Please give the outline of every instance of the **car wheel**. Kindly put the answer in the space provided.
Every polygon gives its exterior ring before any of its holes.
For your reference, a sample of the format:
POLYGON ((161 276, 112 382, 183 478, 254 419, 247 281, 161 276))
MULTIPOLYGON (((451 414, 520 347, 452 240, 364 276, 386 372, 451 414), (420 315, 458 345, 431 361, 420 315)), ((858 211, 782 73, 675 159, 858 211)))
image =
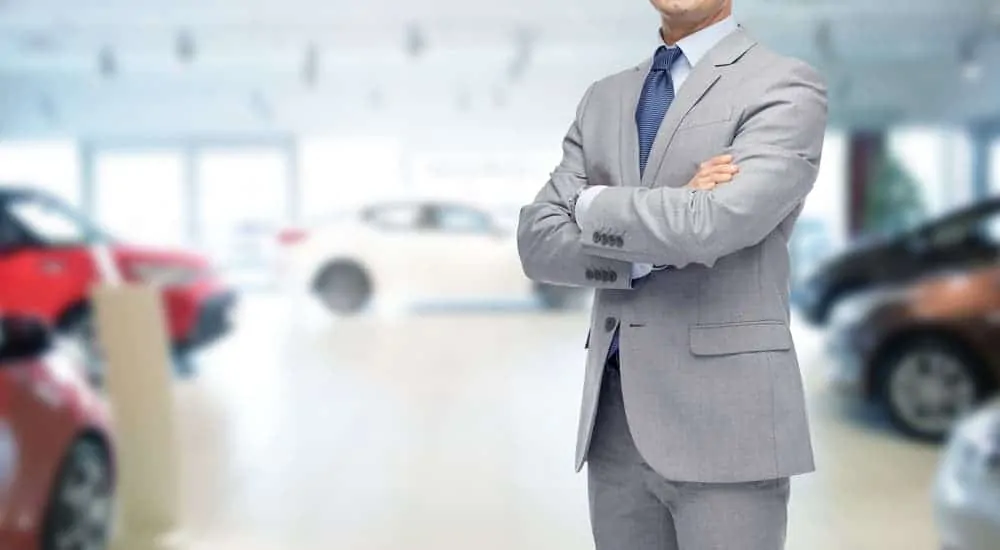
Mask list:
POLYGON ((82 439, 74 444, 60 468, 50 499, 44 520, 41 550, 103 550, 107 548, 113 512, 114 481, 109 457, 104 448, 94 440, 82 439))
POLYGON ((96 327, 92 312, 89 308, 80 307, 67 314, 60 324, 60 332, 76 350, 85 368, 85 373, 92 386, 99 387, 103 385, 104 377, 104 360, 97 340, 96 327))
POLYGON ((315 289, 325 306, 331 311, 340 315, 348 315, 357 313, 365 307, 371 299, 373 291, 371 280, 365 270, 355 262, 338 261, 327 265, 318 276, 315 289))
POLYGON ((938 441, 943 439, 957 420, 972 411, 985 394, 985 385, 980 375, 978 364, 958 346, 947 340, 935 338, 920 338, 903 343, 887 358, 882 369, 883 377, 881 383, 882 397, 894 425, 906 434, 922 439, 938 441))
POLYGON ((535 285, 535 293, 541 303, 545 309, 554 310, 565 310, 575 308, 581 306, 584 292, 577 288, 554 285, 542 284, 535 285))

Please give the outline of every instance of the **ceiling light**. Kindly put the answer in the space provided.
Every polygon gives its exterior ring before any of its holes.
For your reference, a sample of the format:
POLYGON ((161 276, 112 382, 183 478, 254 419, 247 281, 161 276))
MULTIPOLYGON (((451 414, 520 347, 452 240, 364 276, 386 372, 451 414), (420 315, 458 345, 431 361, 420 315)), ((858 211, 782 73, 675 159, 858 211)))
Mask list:
POLYGON ((423 54, 427 46, 427 41, 423 31, 418 25, 414 24, 408 28, 406 36, 405 48, 408 54, 415 58, 423 54))
POLYGON ((310 43, 307 47, 304 56, 302 72, 302 78, 305 85, 310 88, 315 88, 318 82, 319 74, 320 54, 318 46, 314 43, 310 43))
POLYGON ((530 65, 534 49, 535 38, 534 34, 530 29, 522 27, 517 30, 514 37, 514 54, 508 67, 508 75, 511 81, 516 81, 524 75, 530 65))
POLYGON ((98 55, 98 68, 101 76, 108 79, 115 77, 118 72, 118 61, 115 53, 112 48, 108 46, 103 46, 98 55))
POLYGON ((973 35, 967 37, 960 42, 958 55, 961 74, 963 79, 968 82, 977 82, 981 80, 983 76, 984 70, 978 50, 981 43, 981 37, 977 35, 973 35))
POLYGON ((197 50, 195 40, 190 31, 184 30, 180 30, 175 39, 175 54, 179 62, 183 64, 189 64, 193 62, 196 56, 197 50))

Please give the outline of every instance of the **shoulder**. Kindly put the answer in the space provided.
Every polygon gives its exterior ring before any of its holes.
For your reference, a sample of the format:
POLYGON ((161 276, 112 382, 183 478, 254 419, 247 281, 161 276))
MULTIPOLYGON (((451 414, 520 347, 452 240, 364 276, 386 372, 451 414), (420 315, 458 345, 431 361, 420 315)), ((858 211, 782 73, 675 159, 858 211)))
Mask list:
POLYGON ((603 104, 607 102, 616 102, 622 90, 636 85, 636 79, 640 79, 644 76, 643 65, 649 61, 648 60, 599 79, 588 86, 581 102, 581 107, 590 104, 603 104))
POLYGON ((753 83, 765 89, 790 85, 808 85, 825 93, 827 85, 826 80, 822 73, 805 61, 797 58, 779 53, 758 42, 738 63, 740 70, 746 77, 747 83, 753 83))

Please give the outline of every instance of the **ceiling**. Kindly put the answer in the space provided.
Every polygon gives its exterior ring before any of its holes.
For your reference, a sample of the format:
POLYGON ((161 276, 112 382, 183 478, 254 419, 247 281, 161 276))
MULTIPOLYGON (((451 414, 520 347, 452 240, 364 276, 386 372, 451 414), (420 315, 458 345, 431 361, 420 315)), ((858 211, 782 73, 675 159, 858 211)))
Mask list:
MULTIPOLYGON (((497 142, 522 142, 563 130, 583 90, 593 79, 631 65, 651 53, 658 18, 646 0, 509 0, 486 3, 451 0, 396 1, 378 0, 177 0, 168 3, 145 0, 0 0, 0 137, 65 135, 128 140, 184 136, 241 136, 310 133, 400 133, 429 141, 488 133, 497 142)), ((879 126, 904 122, 934 124, 977 124, 1000 120, 1000 3, 996 0, 735 0, 738 18, 749 31, 773 48, 806 59, 824 71, 830 84, 832 120, 840 126, 879 126)))

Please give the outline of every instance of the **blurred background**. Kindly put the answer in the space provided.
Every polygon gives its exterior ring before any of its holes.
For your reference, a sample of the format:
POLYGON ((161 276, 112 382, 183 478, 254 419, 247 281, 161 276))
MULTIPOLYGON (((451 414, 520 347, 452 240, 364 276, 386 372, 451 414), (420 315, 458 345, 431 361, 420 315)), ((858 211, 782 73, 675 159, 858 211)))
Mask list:
MULTIPOLYGON (((139 1, 4 0, 0 2, 0 312, 38 316, 84 353, 79 360, 96 393, 102 390, 102 370, 88 290, 102 272, 93 245, 104 245, 124 279, 160 285, 178 380, 183 525, 204 549, 591 548, 584 478, 571 470, 590 296, 579 290, 533 285, 521 272, 513 236, 519 206, 530 201, 560 159, 560 144, 584 90, 594 80, 636 64, 655 50, 658 17, 646 0, 509 0, 505 2, 293 0, 139 1)), ((761 43, 814 64, 829 80, 831 119, 819 179, 793 235, 793 328, 809 397, 819 472, 793 484, 790 550, 1000 549, 1000 411, 989 401, 1000 381, 1000 3, 995 0, 735 0, 737 18, 761 43)), ((37 533, 61 528, 46 521, 46 492, 0 520, 0 532, 37 533)), ((0 398, 0 480, 21 442, 4 421, 0 398)), ((94 500, 67 511, 86 517, 108 497, 95 481, 94 500)), ((74 443, 71 437, 45 451, 57 459, 74 443)), ((0 376, 0 396, 19 390, 0 376)))

